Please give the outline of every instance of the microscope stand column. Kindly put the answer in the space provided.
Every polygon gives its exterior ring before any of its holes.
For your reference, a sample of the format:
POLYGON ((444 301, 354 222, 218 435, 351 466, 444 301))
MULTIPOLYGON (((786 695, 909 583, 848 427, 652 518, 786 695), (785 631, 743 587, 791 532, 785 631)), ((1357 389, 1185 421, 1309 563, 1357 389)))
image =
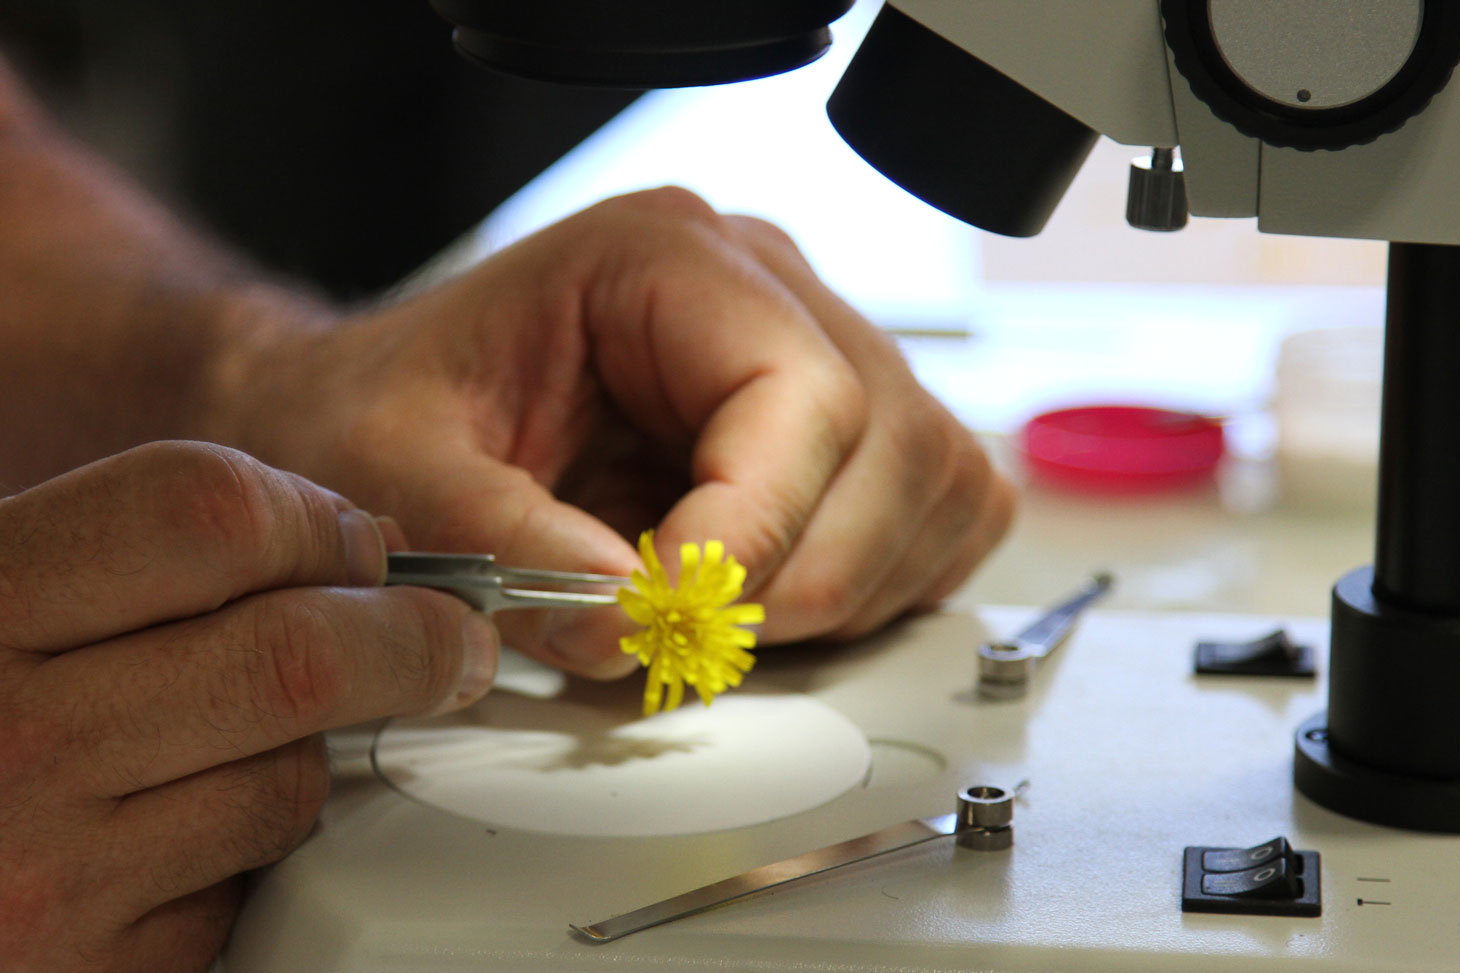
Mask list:
POLYGON ((1339 580, 1333 592, 1328 710, 1303 723, 1296 735, 1295 783, 1300 791, 1318 803, 1354 818, 1406 828, 1460 834, 1460 246, 1394 243, 1390 244, 1375 566, 1357 569, 1339 580))

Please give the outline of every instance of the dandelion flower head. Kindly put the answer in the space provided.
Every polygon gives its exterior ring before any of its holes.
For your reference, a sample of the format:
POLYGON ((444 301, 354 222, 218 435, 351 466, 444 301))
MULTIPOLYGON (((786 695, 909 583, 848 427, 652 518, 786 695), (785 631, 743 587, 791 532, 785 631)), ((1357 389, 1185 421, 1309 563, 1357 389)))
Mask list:
POLYGON ((619 640, 623 652, 636 656, 648 670, 644 699, 644 715, 676 709, 682 702, 685 684, 692 686, 706 705, 726 689, 739 685, 754 663, 755 632, 740 626, 763 623, 765 613, 761 604, 732 604, 741 594, 747 570, 715 540, 705 542, 703 552, 697 543, 682 544, 679 582, 672 584, 652 544, 653 531, 644 531, 637 544, 645 569, 632 574, 631 585, 620 588, 616 597, 626 614, 643 629, 619 640))

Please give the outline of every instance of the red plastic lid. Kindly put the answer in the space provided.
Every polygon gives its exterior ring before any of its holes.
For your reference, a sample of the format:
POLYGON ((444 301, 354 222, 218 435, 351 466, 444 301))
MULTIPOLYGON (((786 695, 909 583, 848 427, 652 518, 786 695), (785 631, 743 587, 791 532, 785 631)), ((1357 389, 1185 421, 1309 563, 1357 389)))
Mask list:
POLYGON ((1193 414, 1139 406, 1102 405, 1059 410, 1036 416, 1024 426, 1022 445, 1031 474, 1076 489, 1107 492, 1151 492, 1193 485, 1211 477, 1223 453, 1223 431, 1219 421, 1193 414))

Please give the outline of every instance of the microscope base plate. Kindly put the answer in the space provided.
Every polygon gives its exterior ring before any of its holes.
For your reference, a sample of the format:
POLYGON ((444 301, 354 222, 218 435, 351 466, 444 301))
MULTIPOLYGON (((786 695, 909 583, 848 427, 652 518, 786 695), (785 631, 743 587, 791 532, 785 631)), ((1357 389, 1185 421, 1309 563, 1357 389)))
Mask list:
MULTIPOLYGON (((227 973, 297 970, 898 970, 1294 970, 1364 971, 1448 969, 1460 951, 1453 902, 1460 838, 1358 822, 1315 804, 1293 789, 1293 733, 1326 699, 1322 665, 1317 681, 1195 675, 1191 666, 1196 641, 1253 639, 1280 624, 1326 659, 1327 620, 1093 610, 1036 673, 1028 696, 1012 701, 982 699, 974 690, 976 646, 1027 625, 1032 608, 927 614, 854 646, 767 649, 739 694, 803 693, 842 713, 865 735, 873 760, 869 779, 819 806, 779 819, 726 830, 626 838, 554 834, 495 826, 419 804, 375 777, 368 758, 377 727, 336 734, 337 787, 312 838, 285 861, 259 876, 223 960, 227 973), (975 852, 941 841, 809 878, 600 946, 581 942, 567 928, 912 818, 944 813, 959 787, 1010 786, 1029 780, 1014 807, 1015 843, 1005 851, 975 852), (1322 915, 1310 917, 1182 913, 1183 848, 1249 848, 1276 835, 1320 856, 1322 915)), ((635 697, 638 679, 593 690, 635 697)))

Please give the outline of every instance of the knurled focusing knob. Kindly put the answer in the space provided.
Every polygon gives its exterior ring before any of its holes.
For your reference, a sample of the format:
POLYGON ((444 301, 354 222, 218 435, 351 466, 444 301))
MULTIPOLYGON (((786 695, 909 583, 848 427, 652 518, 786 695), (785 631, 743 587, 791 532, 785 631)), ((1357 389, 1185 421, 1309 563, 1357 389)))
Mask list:
POLYGON ((1131 227, 1155 231, 1172 231, 1182 229, 1188 221, 1188 205, 1182 165, 1172 148, 1154 148, 1150 156, 1137 158, 1131 162, 1126 218, 1131 227))
POLYGON ((1247 135, 1277 147, 1336 150, 1370 142, 1401 127, 1447 85, 1460 55, 1460 4, 1448 0, 1160 0, 1166 36, 1176 67, 1214 114, 1247 135))

